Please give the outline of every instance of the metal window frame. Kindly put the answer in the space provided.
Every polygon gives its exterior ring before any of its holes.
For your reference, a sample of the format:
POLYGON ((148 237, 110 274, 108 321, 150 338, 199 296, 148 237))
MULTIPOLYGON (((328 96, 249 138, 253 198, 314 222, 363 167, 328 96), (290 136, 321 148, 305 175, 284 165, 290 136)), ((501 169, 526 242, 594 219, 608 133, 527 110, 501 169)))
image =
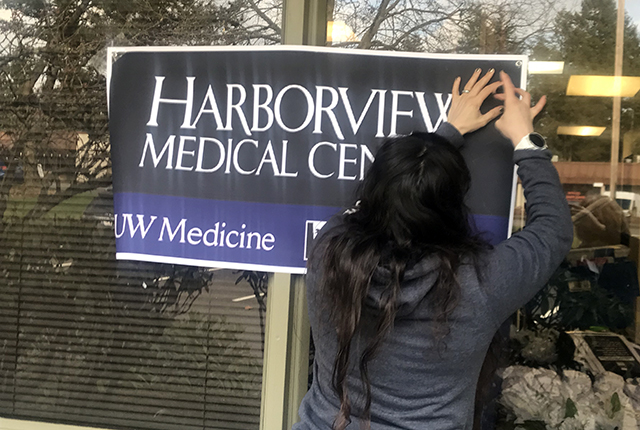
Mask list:
MULTIPOLYGON (((261 430, 289 430, 298 419, 298 407, 307 390, 310 330, 306 302, 306 292, 303 276, 277 273, 269 281, 266 318, 265 349, 263 365, 263 387, 261 405, 261 430)), ((306 45, 323 46, 326 42, 327 12, 327 0, 284 0, 283 15, 283 43, 291 45, 306 45)))

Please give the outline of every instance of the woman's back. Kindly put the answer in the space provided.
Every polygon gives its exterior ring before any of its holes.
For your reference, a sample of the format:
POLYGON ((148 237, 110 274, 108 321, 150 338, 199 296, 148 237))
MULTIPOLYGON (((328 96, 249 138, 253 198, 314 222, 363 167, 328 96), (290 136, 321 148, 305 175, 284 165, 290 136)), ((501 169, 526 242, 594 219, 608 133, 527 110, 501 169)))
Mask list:
MULTIPOLYGON (((433 429, 459 429, 472 427, 473 405, 476 383, 486 350, 497 327, 487 302, 475 275, 475 265, 463 265, 459 270, 459 275, 464 286, 459 302, 447 321, 447 335, 433 328, 438 324, 438 316, 429 301, 428 296, 438 277, 439 258, 427 258, 407 271, 398 302, 399 307, 393 328, 382 344, 376 356, 369 364, 372 395, 371 429, 420 429, 427 421, 433 429), (477 324, 487 320, 489 324, 477 324)), ((316 349, 314 368, 314 382, 300 409, 300 417, 305 424, 293 429, 330 429, 340 406, 331 384, 334 361, 337 349, 335 332, 317 282, 319 274, 310 271, 307 280, 309 299, 309 313, 316 349)), ((357 361, 352 359, 348 379, 349 393, 356 415, 364 397, 357 361)), ((374 333, 375 322, 366 321, 366 316, 353 344, 351 357, 360 357, 363 348, 374 333)), ((367 300, 372 310, 380 301, 375 277, 367 300)), ((360 424, 355 421, 348 428, 360 429, 360 424)), ((377 276, 385 277, 382 268, 377 276)))
MULTIPOLYGON (((427 427, 437 429, 472 429, 473 405, 477 380, 487 349, 496 330, 505 319, 532 297, 561 261, 572 243, 572 226, 568 208, 548 152, 526 151, 515 154, 520 166, 519 171, 527 192, 529 223, 523 231, 479 256, 478 263, 472 259, 464 259, 457 272, 461 290, 457 304, 443 325, 438 319, 438 311, 431 305, 430 294, 438 279, 440 260, 434 256, 425 258, 406 271, 397 302, 398 308, 393 327, 369 365, 372 395, 371 429, 418 429, 427 427)), ((322 294, 321 268, 312 262, 307 275, 309 314, 316 350, 314 368, 314 381, 300 408, 301 423, 293 429, 330 429, 341 404, 332 387, 332 374, 337 348, 335 327, 331 321, 328 305, 322 294)), ((357 359, 373 333, 375 322, 365 317, 353 341, 348 379, 349 395, 356 405, 362 405, 363 393, 357 359)), ((388 271, 378 267, 366 299, 367 315, 376 315, 388 271)), ((342 217, 336 217, 325 227, 328 232, 335 225, 339 231, 342 217)), ((355 421, 347 428, 360 429, 359 423, 355 421)), ((360 415, 356 406, 354 416, 360 415)))
MULTIPOLYGON (((501 126, 500 130, 517 145, 514 155, 527 200, 528 225, 522 231, 491 249, 482 248, 469 230, 460 191, 467 187, 449 158, 452 149, 432 135, 420 135, 427 148, 414 157, 419 162, 414 166, 397 166, 377 171, 395 171, 391 181, 377 175, 375 159, 371 184, 365 180, 362 204, 353 211, 333 218, 324 228, 309 263, 307 281, 310 320, 316 349, 313 385, 300 406, 300 421, 293 429, 365 428, 378 429, 471 429, 473 425, 473 403, 478 375, 489 344, 497 328, 511 314, 530 299, 551 275, 572 244, 572 226, 569 210, 548 150, 531 146, 527 133, 532 129, 528 96, 518 101, 510 80, 504 75, 507 96, 505 114, 512 118, 513 126, 501 126), (370 204, 366 186, 382 184, 387 190, 394 181, 409 189, 412 185, 401 177, 417 170, 430 184, 416 184, 424 191, 413 197, 413 189, 385 194, 387 198, 401 200, 370 204), (434 155, 443 159, 430 169, 423 169, 419 157, 434 155), (428 213, 424 226, 417 222, 424 212, 428 213), (425 208, 414 211, 417 201, 425 208), (456 198, 446 199, 452 189, 456 198)), ((463 143, 460 126, 445 124, 439 131, 458 147, 463 143)), ((467 90, 456 97, 457 88, 455 83, 452 112, 465 111, 464 93, 478 94, 467 90)), ((483 89, 489 78, 484 78, 477 83, 483 89)))

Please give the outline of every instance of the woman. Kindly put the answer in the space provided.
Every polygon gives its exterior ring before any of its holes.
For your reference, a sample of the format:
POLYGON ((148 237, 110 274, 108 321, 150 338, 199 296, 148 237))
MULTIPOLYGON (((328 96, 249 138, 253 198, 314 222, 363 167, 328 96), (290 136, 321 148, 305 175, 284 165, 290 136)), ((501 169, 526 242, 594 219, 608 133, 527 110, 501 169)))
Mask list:
POLYGON ((363 182, 356 208, 329 221, 310 260, 307 278, 309 313, 316 349, 313 384, 300 406, 300 421, 293 429, 471 429, 476 382, 490 340, 501 323, 540 289, 569 250, 572 240, 572 225, 569 210, 549 153, 533 132, 532 120, 545 104, 544 98, 532 108, 529 94, 514 87, 507 74, 501 73, 501 81, 487 85, 494 71, 481 77, 477 69, 460 94, 460 77, 454 82, 452 106, 447 121, 436 134, 418 133, 384 142, 363 182), (457 149, 464 142, 462 135, 482 127, 501 114, 501 107, 481 115, 480 104, 502 84, 505 93, 494 96, 504 101, 504 110, 494 126, 515 145, 514 157, 527 199, 528 226, 491 250, 471 232, 464 198, 470 183, 469 171, 457 149))

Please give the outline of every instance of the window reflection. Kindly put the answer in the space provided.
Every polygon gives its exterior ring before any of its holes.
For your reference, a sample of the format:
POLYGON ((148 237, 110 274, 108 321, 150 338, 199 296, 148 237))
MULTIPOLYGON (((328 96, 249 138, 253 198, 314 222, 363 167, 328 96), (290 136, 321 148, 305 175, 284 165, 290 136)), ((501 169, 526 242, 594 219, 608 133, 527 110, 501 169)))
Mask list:
MULTIPOLYGON (((527 54, 530 60, 528 89, 536 100, 545 93, 549 101, 535 128, 546 136, 572 212, 575 230, 574 248, 549 283, 519 314, 507 347, 500 351, 498 339, 485 365, 498 367, 516 363, 526 367, 510 368, 502 374, 508 389, 499 394, 489 388, 501 385, 484 374, 480 380, 474 428, 584 428, 587 419, 597 428, 621 428, 623 415, 640 418, 640 383, 639 347, 629 341, 640 341, 640 326, 637 315, 638 277, 637 265, 640 252, 640 134, 635 113, 640 111, 639 80, 640 73, 640 8, 637 1, 627 0, 627 15, 622 26, 622 71, 615 71, 617 15, 617 0, 503 1, 484 0, 456 3, 421 1, 375 2, 336 0, 332 17, 352 27, 357 41, 333 42, 333 46, 369 49, 384 49, 439 53, 476 54, 527 54), (588 93, 572 85, 579 80, 591 79, 592 90, 588 93), (500 405, 498 415, 490 402, 497 401, 500 405), (550 400, 549 393, 565 393, 550 400), (596 337, 593 329, 605 333, 596 337), (575 334, 576 329, 590 334, 575 334), (620 91, 631 83, 629 91, 620 91), (546 399, 544 405, 534 399, 546 399)), ((514 230, 525 226, 523 194, 516 198, 514 230)))
POLYGON ((116 261, 105 72, 106 46, 226 45, 275 44, 280 42, 282 1, 219 2, 170 0, 136 1, 1 1, 0 9, 0 416, 122 429, 202 429, 225 428, 255 429, 259 428, 265 303, 263 280, 237 273, 171 265, 116 261), (233 298, 250 296, 248 300, 233 302, 233 298))

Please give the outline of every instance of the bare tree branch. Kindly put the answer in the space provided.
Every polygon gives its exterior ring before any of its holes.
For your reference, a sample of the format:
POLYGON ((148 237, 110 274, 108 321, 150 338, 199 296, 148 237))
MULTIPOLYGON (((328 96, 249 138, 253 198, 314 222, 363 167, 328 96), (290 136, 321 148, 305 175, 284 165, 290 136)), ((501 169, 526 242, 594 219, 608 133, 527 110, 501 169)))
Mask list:
POLYGON ((395 41, 391 46, 395 49, 409 36, 421 29, 429 26, 433 24, 442 22, 451 19, 459 11, 455 10, 444 16, 440 18, 435 19, 423 22, 407 30, 398 37, 397 37, 395 41))
POLYGON ((254 10, 257 15, 268 24, 268 27, 277 33, 281 33, 281 29, 271 18, 258 7, 254 0, 246 0, 249 4, 252 10, 254 10))
POLYGON ((390 9, 389 6, 390 2, 391 4, 391 0, 382 0, 382 1, 377 10, 377 12, 372 22, 359 43, 358 47, 362 49, 370 49, 372 41, 374 37, 377 33, 382 23, 387 17, 389 10, 396 6, 399 0, 395 0, 390 9))

